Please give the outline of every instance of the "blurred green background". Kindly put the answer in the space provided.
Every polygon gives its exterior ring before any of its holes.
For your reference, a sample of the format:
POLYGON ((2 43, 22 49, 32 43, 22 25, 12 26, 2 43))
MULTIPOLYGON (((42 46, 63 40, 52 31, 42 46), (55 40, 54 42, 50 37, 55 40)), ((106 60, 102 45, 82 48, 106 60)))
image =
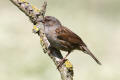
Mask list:
MULTIPOLYGON (((103 65, 101 66, 97 65, 96 63, 90 56, 86 55, 79 51, 74 51, 68 58, 72 63, 74 67, 74 80, 120 80, 120 0, 48 0, 48 3, 46 15, 54 16, 60 20, 62 24, 66 26, 74 32, 78 34, 84 41, 97 58, 101 61, 103 65)), ((32 33, 32 29, 33 25, 27 17, 15 6, 8 0, 0 0, 0 80, 61 80, 61 77, 54 64, 49 57, 45 54, 43 52, 40 45, 39 38, 38 36, 32 33)), ((27 0, 39 8, 40 8, 43 2, 43 0, 27 0)), ((64 54, 65 56, 65 52, 61 52, 64 54)))

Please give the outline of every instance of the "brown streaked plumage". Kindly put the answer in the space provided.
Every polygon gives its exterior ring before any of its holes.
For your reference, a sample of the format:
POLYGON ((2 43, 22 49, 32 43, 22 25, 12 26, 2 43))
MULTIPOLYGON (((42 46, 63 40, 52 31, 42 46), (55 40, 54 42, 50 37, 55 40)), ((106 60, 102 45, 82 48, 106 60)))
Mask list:
POLYGON ((97 59, 91 52, 87 47, 85 43, 84 43, 80 37, 67 28, 62 25, 59 20, 54 17, 50 16, 46 16, 44 19, 43 24, 44 22, 45 32, 45 33, 52 47, 53 47, 59 50, 67 51, 68 53, 63 59, 60 63, 60 67, 64 62, 66 57, 74 50, 80 50, 89 55, 100 65, 102 64, 97 60, 97 59))

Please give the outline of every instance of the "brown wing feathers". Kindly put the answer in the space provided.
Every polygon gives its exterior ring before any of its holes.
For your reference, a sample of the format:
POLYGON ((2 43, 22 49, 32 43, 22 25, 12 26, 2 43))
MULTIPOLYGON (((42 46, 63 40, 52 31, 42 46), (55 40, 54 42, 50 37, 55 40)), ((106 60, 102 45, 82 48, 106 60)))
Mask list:
POLYGON ((82 45, 86 46, 79 36, 78 36, 70 30, 68 28, 64 27, 58 27, 56 30, 57 36, 59 39, 69 42, 69 43, 79 45, 79 46, 82 45), (63 36, 64 36, 64 37, 63 38, 63 36))

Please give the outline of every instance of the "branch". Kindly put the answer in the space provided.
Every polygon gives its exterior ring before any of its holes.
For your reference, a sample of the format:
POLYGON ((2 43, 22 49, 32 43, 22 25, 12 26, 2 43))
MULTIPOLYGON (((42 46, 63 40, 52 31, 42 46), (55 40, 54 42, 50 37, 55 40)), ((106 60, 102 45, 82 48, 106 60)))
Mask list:
MULTIPOLYGON (((46 36, 44 32, 44 25, 39 21, 43 20, 45 14, 47 3, 48 2, 44 2, 43 7, 42 5, 41 10, 38 9, 34 6, 24 0, 9 0, 15 5, 24 13, 29 17, 31 21, 34 25, 33 30, 33 32, 38 32, 40 33, 36 33, 40 36, 40 42, 43 49, 44 53, 47 53, 49 56, 54 62, 57 68, 57 65, 58 67, 60 60, 64 57, 62 56, 60 51, 54 48, 50 47, 50 45, 49 41, 48 41, 46 36)), ((60 67, 58 69, 61 75, 62 80, 73 80, 73 67, 71 63, 70 64, 69 60, 65 60, 67 61, 60 67)))

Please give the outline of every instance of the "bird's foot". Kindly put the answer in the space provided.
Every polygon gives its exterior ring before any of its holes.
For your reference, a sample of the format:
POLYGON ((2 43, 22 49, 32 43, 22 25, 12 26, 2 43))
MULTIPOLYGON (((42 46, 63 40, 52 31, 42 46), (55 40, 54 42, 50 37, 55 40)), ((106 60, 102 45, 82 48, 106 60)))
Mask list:
POLYGON ((59 60, 59 63, 57 67, 57 69, 63 65, 67 59, 63 58, 63 60, 62 58, 60 62, 59 60))

